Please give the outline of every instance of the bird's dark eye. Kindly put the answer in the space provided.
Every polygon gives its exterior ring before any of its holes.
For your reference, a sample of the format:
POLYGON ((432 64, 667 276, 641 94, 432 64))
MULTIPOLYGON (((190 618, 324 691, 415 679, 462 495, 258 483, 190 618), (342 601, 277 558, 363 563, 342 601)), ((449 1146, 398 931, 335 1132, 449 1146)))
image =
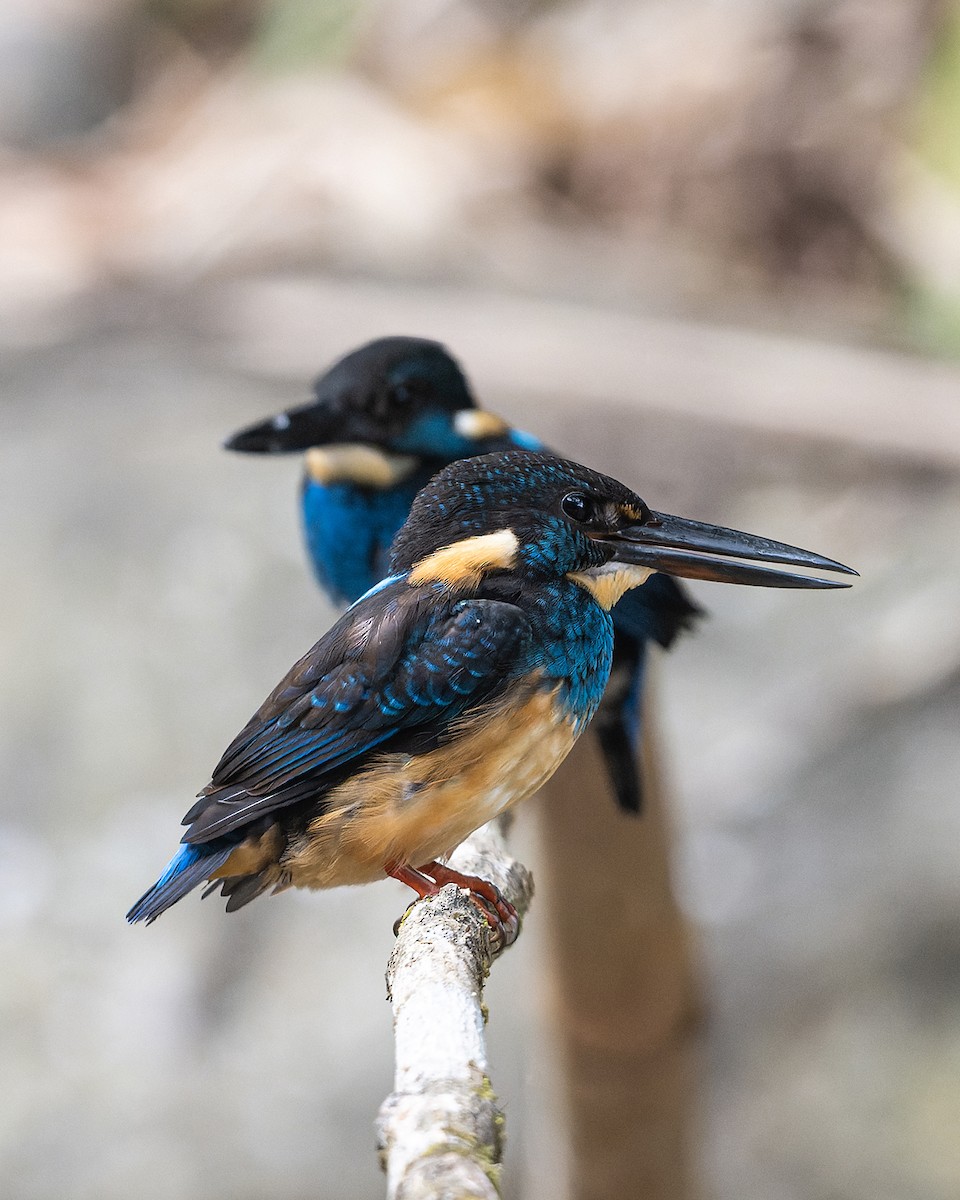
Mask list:
POLYGON ((591 507, 587 496, 583 492, 574 491, 564 496, 560 505, 562 513, 573 521, 584 522, 590 517, 591 507))
POLYGON ((408 406, 415 398, 416 390, 410 383, 399 383, 392 386, 391 394, 393 401, 400 406, 408 406))

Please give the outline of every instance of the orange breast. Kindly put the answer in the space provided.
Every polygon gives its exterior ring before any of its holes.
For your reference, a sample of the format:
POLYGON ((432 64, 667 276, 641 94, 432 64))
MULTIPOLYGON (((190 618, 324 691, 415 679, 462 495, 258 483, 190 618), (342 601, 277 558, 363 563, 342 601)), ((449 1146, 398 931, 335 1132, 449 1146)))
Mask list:
POLYGON ((417 756, 386 754, 339 787, 329 797, 329 810, 310 824, 306 835, 289 846, 280 865, 295 886, 318 888, 367 882, 383 877, 385 865, 397 861, 417 866, 448 853, 473 830, 535 791, 552 774, 574 744, 578 731, 560 714, 552 693, 537 692, 516 703, 474 719, 446 744, 429 753, 417 756))

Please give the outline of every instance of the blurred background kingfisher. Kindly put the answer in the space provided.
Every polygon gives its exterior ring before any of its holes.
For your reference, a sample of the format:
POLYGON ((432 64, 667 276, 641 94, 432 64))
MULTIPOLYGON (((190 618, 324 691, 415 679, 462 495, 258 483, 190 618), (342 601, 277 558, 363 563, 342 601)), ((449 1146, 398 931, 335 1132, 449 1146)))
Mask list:
MULTIPOLYGON (((306 452, 301 498, 304 536, 318 581, 336 604, 352 603, 386 574, 391 542, 408 514, 415 495, 438 470, 457 459, 512 449, 544 450, 539 440, 476 406, 469 384, 458 364, 440 343, 419 338, 389 337, 372 341, 341 359, 314 383, 314 401, 240 430, 224 443, 229 450, 263 454, 306 452)), ((614 668, 595 726, 617 801, 626 811, 640 811, 642 787, 636 756, 646 650, 651 640, 666 648, 700 611, 679 584, 668 575, 656 574, 638 591, 631 591, 616 607, 614 668)))
POLYGON ((472 831, 533 792, 553 773, 597 710, 609 677, 615 645, 611 610, 626 592, 644 585, 653 572, 761 586, 827 588, 847 584, 737 561, 732 557, 856 574, 839 563, 784 544, 651 511, 629 487, 584 467, 540 452, 510 451, 457 461, 444 469, 419 493, 393 547, 390 574, 350 607, 325 636, 291 669, 223 754, 210 782, 186 815, 182 847, 155 884, 128 912, 129 921, 151 920, 204 880, 221 889, 230 912, 267 890, 361 884, 392 875, 425 896, 451 880, 470 888, 509 941, 516 932, 516 915, 488 882, 458 875, 438 862, 472 831))

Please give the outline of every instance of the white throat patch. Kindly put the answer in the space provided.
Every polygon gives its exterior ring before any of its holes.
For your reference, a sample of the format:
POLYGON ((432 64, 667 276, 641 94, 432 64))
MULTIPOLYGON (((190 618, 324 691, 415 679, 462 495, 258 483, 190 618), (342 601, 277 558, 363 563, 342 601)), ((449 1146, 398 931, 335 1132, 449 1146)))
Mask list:
POLYGON ((595 568, 577 572, 569 572, 567 577, 591 593, 600 605, 609 612, 627 591, 642 585, 654 572, 651 568, 612 561, 595 568))
POLYGON ((308 476, 316 483, 324 485, 340 482, 351 483, 384 491, 407 478, 417 468, 418 460, 413 456, 395 455, 370 445, 345 443, 307 449, 305 463, 308 476))

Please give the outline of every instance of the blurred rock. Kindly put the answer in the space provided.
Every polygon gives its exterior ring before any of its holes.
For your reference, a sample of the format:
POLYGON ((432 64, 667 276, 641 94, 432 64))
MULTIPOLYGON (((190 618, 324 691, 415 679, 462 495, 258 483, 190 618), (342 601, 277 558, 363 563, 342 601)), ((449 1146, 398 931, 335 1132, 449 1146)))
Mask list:
MULTIPOLYGON (((942 5, 935 0, 832 1, 785 0, 775 5, 593 0, 531 12, 519 26, 497 6, 395 0, 385 5, 387 19, 370 30, 365 52, 378 76, 443 122, 494 131, 497 138, 511 143, 527 168, 527 185, 546 204, 611 227, 627 238, 676 237, 687 254, 735 266, 742 287, 756 271, 767 284, 797 279, 842 282, 883 290, 896 268, 874 226, 889 203, 887 173, 897 151, 895 138, 932 49, 942 5)), ((729 273, 719 270, 711 282, 729 289, 729 273)))
POLYGON ((88 133, 130 100, 136 75, 136 47, 146 28, 142 6, 137 0, 7 0, 0 10, 0 142, 35 151, 88 133))

